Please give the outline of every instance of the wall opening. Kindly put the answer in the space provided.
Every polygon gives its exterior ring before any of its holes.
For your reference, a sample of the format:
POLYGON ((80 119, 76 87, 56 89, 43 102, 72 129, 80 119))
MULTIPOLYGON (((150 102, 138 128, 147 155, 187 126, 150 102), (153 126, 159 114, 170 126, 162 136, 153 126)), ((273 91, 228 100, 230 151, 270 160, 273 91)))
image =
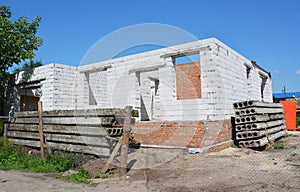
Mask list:
POLYGON ((201 77, 200 58, 200 54, 199 53, 185 56, 174 57, 173 60, 175 65, 176 73, 176 96, 177 100, 196 99, 202 98, 201 85, 201 77))
POLYGON ((247 87, 248 99, 251 94, 251 87, 250 89, 251 84, 250 75, 251 71, 251 67, 247 66, 246 67, 246 73, 247 83, 247 87))
POLYGON ((140 97, 141 107, 140 105, 141 121, 148 121, 153 120, 157 117, 157 113, 159 105, 158 102, 159 102, 158 91, 159 84, 159 80, 155 79, 150 79, 149 77, 149 79, 145 81, 145 79, 143 82, 140 97))
POLYGON ((86 79, 87 79, 89 94, 88 92, 89 96, 89 105, 97 105, 96 99, 93 92, 92 88, 93 84, 90 78, 90 74, 88 73, 84 74, 86 75, 86 79))
POLYGON ((151 79, 151 120, 155 119, 157 114, 158 102, 158 94, 159 80, 155 79, 151 79))
POLYGON ((140 98, 140 117, 141 121, 150 121, 156 119, 157 119, 158 115, 159 107, 159 85, 158 70, 154 70, 152 71, 142 72, 137 74, 139 84, 140 98))
POLYGON ((38 109, 38 101, 40 100, 41 92, 41 85, 40 81, 36 81, 34 82, 24 83, 19 85, 18 88, 20 95, 20 111, 37 111, 38 109))
POLYGON ((264 101, 264 93, 267 80, 267 78, 263 76, 260 76, 261 80, 261 101, 264 101))
POLYGON ((105 103, 107 95, 107 70, 102 70, 104 71, 100 71, 88 73, 86 75, 88 81, 89 97, 89 105, 103 106, 105 103))
POLYGON ((246 67, 246 72, 247 76, 246 76, 248 80, 250 78, 250 74, 251 68, 247 66, 246 67))
POLYGON ((20 111, 38 111, 38 105, 39 97, 32 96, 26 95, 21 95, 20 98, 20 111))
POLYGON ((176 65, 183 64, 185 64, 195 62, 200 62, 200 54, 198 53, 194 53, 196 54, 185 55, 177 56, 173 57, 173 59, 176 65))

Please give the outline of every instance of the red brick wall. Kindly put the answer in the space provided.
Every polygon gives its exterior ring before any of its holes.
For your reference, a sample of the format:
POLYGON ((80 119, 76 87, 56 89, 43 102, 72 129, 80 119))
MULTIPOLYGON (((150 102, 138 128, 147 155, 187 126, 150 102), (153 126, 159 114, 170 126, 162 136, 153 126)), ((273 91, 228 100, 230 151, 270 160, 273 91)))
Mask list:
POLYGON ((177 98, 178 100, 191 99, 201 98, 202 97, 201 90, 201 85, 200 62, 194 62, 190 63, 180 64, 176 65, 176 84, 177 98))
POLYGON ((133 127, 134 136, 136 141, 143 144, 158 145, 174 146, 181 147, 187 147, 198 148, 215 144, 220 143, 226 141, 230 141, 232 137, 232 127, 230 119, 225 121, 214 121, 205 123, 200 121, 180 121, 148 122, 137 122, 133 127))

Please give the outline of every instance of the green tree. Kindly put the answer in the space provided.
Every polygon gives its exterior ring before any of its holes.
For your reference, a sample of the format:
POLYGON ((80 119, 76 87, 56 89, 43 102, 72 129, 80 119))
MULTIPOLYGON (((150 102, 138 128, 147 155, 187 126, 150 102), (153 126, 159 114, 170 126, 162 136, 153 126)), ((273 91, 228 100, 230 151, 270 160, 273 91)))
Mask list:
POLYGON ((42 44, 42 39, 36 35, 41 19, 40 17, 36 17, 34 21, 29 22, 26 17, 21 17, 13 22, 11 19, 12 14, 9 7, 5 6, 0 6, 0 69, 0 87, 1 85, 0 94, 0 114, 3 114, 4 110, 5 98, 5 91, 9 76, 9 72, 8 71, 13 65, 17 65, 29 59, 31 60, 35 55, 34 51, 38 49, 42 44))
POLYGON ((41 66, 42 66, 42 62, 41 61, 37 61, 31 60, 29 61, 24 63, 20 66, 19 66, 13 70, 13 73, 17 73, 23 71, 28 72, 32 72, 34 68, 41 66))

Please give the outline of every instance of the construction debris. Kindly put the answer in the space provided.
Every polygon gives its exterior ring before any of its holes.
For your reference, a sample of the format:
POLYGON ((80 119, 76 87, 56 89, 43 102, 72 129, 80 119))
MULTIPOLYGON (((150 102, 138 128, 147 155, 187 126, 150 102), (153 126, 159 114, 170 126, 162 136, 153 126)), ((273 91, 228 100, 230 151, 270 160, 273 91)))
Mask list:
POLYGON ((235 138, 237 142, 240 147, 262 147, 275 140, 279 138, 287 135, 283 108, 282 104, 278 103, 271 103, 256 101, 246 101, 242 102, 238 102, 233 104, 235 109, 235 138))

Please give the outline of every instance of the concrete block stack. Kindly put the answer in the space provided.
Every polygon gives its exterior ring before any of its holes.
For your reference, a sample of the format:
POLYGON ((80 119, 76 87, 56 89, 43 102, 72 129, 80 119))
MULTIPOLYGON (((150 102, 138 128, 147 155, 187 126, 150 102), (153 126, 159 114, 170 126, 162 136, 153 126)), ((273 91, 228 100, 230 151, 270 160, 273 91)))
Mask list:
POLYGON ((271 103, 256 101, 246 101, 234 103, 235 115, 235 137, 237 142, 240 147, 262 147, 275 140, 279 138, 287 135, 283 108, 282 104, 278 103, 271 103))

